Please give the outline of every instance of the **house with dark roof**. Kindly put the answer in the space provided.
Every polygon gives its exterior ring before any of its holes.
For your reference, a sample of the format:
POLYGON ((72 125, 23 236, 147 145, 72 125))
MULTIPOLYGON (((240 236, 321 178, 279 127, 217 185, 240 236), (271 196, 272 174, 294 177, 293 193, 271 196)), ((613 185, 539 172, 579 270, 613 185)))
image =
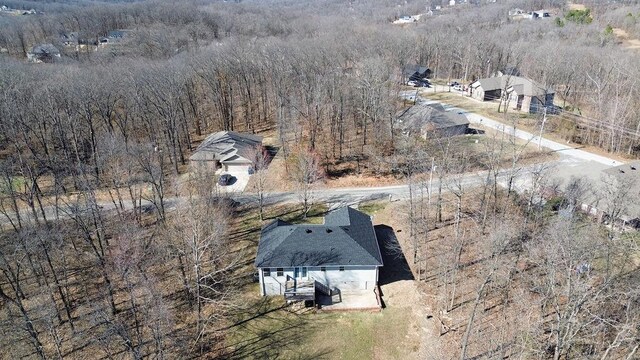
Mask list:
POLYGON ((409 81, 423 81, 427 79, 431 76, 431 71, 428 67, 415 64, 408 64, 403 68, 402 77, 402 82, 405 83, 409 81))
POLYGON ((444 107, 440 104, 417 104, 406 109, 397 114, 397 120, 405 135, 418 135, 424 138, 437 138, 448 137, 467 134, 470 122, 464 115, 457 112, 445 111, 444 107))
POLYGON ((343 207, 328 213, 322 225, 304 224, 293 224, 277 219, 262 229, 255 264, 259 271, 260 295, 284 295, 287 300, 315 300, 319 294, 331 296, 337 292, 362 291, 373 295, 378 283, 379 268, 383 266, 382 255, 370 216, 350 207, 343 207))
POLYGON ((523 77, 510 74, 481 79, 474 82, 470 85, 470 96, 481 101, 486 101, 499 100, 504 98, 509 100, 509 105, 515 110, 531 113, 536 113, 540 112, 545 108, 552 108, 555 94, 554 90, 546 87, 530 79, 523 77))
POLYGON ((53 45, 49 43, 34 46, 27 54, 27 61, 34 63, 40 63, 44 62, 46 63, 50 63, 54 62, 61 57, 60 51, 53 45))
POLYGON ((262 151, 262 137, 256 135, 229 131, 223 131, 211 134, 199 145, 190 158, 191 163, 201 166, 206 166, 210 167, 214 170, 221 168, 226 172, 233 171, 248 171, 249 168, 254 166, 253 162, 256 157, 256 151, 262 151))

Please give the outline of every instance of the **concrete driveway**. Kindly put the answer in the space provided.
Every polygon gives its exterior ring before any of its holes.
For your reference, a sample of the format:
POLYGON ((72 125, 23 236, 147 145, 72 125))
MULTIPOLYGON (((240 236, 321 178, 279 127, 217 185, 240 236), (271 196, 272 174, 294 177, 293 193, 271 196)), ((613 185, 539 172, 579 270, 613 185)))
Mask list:
POLYGON ((250 176, 248 173, 247 169, 243 167, 239 169, 233 167, 226 171, 218 170, 215 175, 229 174, 235 177, 230 185, 222 186, 218 184, 216 185, 218 190, 222 193, 238 193, 243 192, 248 183, 250 176))

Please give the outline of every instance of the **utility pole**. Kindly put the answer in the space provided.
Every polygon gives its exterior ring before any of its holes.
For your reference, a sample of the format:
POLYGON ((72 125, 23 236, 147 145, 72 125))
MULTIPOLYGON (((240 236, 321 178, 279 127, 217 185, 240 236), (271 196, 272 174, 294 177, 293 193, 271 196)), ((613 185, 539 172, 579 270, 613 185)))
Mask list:
POLYGON ((547 107, 545 106, 543 110, 543 120, 541 126, 540 132, 538 140, 538 150, 540 150, 541 146, 542 135, 543 133, 544 127, 547 117, 546 118, 547 112, 547 107))

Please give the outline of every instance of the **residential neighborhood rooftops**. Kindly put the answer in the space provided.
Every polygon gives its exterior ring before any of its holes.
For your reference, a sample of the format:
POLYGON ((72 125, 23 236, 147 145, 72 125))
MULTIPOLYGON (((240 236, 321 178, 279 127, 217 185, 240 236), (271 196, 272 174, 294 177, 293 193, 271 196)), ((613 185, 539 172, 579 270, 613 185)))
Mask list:
POLYGON ((355 266, 359 265, 382 266, 382 259, 379 247, 371 219, 368 215, 349 207, 344 207, 333 211, 325 217, 325 223, 321 225, 303 224, 295 225, 278 219, 263 228, 260 240, 255 263, 256 267, 329 266, 355 266))
POLYGON ((257 146, 261 145, 262 141, 262 137, 251 134, 240 133, 232 131, 221 131, 210 135, 202 142, 191 156, 189 160, 196 161, 218 161, 222 163, 235 162, 244 162, 251 161, 254 153, 257 146))

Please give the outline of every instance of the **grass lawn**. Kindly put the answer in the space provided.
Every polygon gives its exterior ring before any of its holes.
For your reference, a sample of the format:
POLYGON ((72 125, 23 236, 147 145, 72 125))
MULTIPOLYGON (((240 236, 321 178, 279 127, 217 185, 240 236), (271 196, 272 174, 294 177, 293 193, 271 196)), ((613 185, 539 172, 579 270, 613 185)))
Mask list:
POLYGON ((246 319, 236 319, 241 323, 233 328, 226 345, 234 349, 232 358, 329 359, 398 359, 405 358, 417 350, 418 344, 406 345, 408 335, 411 312, 409 308, 388 308, 379 313, 357 312, 335 313, 324 313, 306 309, 295 310, 291 307, 286 307, 281 298, 264 298, 255 300, 257 312, 246 319))
MULTIPOLYGON (((14 190, 14 191, 21 192, 25 185, 25 181, 23 177, 17 176, 13 176, 15 177, 11 177, 11 185, 14 190)), ((0 179, 0 194, 9 194, 9 185, 6 179, 2 179, 1 181, 0 179)))
POLYGON ((367 201, 359 204, 358 209, 360 211, 365 213, 369 215, 374 215, 379 211, 384 210, 388 203, 387 201, 367 201))

